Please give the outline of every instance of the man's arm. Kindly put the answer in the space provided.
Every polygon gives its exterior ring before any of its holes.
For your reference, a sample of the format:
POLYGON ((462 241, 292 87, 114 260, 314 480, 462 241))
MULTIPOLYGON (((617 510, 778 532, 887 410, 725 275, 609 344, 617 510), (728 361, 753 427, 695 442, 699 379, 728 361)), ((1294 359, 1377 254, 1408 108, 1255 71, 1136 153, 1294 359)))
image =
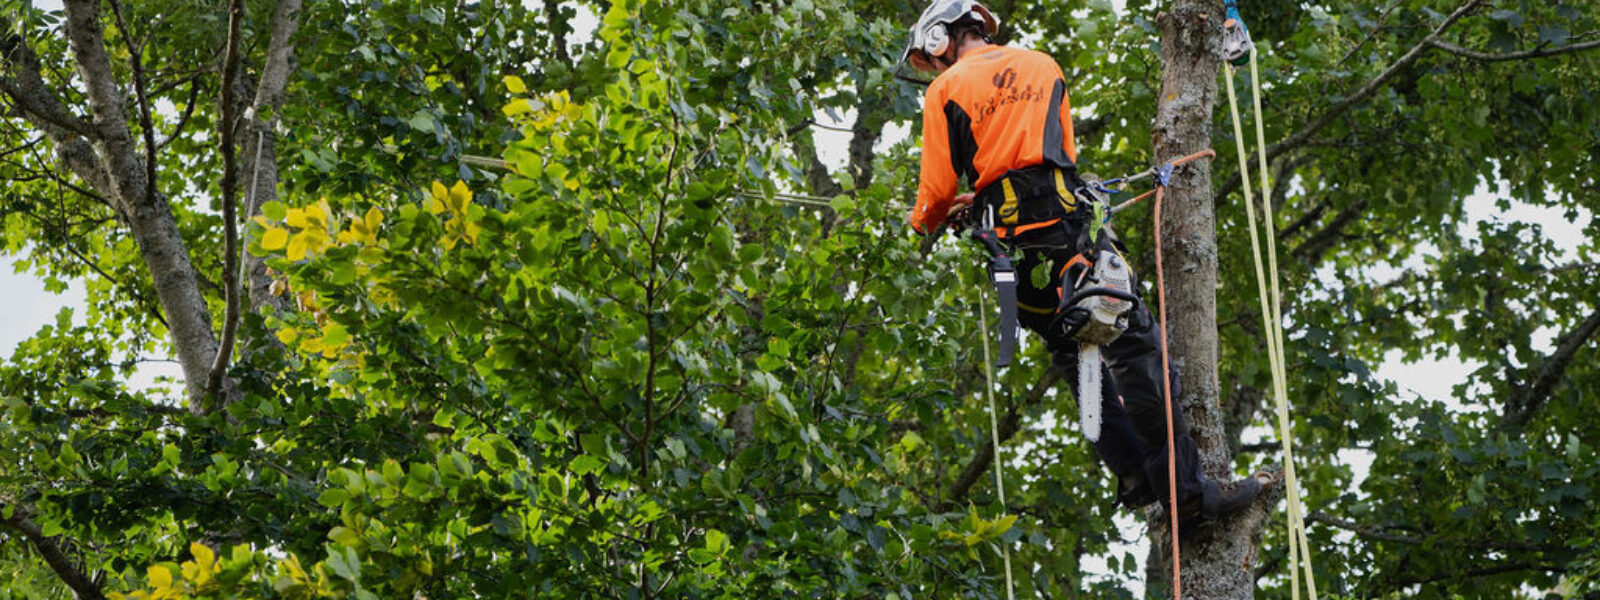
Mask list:
POLYGON ((918 197, 909 219, 913 229, 924 235, 933 232, 944 222, 957 189, 958 177, 951 162, 949 151, 949 129, 943 109, 945 100, 942 86, 935 83, 925 94, 923 117, 923 137, 918 197))

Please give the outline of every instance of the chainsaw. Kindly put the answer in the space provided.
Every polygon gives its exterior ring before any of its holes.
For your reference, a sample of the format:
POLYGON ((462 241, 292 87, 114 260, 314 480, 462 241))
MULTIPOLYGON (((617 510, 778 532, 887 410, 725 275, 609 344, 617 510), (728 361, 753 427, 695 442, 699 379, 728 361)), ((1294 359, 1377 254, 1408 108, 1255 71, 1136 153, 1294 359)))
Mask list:
POLYGON ((1071 339, 1078 342, 1078 400, 1082 432, 1091 441, 1098 441, 1102 422, 1102 387, 1101 348, 1117 339, 1128 328, 1128 316, 1138 303, 1133 287, 1131 270, 1114 244, 1115 236, 1103 215, 1110 215, 1109 190, 1091 179, 1077 194, 1080 200, 1094 209, 1095 218, 1088 229, 1088 242, 1082 254, 1085 264, 1079 268, 1076 276, 1062 277, 1062 300, 1050 327, 1056 339, 1071 339))

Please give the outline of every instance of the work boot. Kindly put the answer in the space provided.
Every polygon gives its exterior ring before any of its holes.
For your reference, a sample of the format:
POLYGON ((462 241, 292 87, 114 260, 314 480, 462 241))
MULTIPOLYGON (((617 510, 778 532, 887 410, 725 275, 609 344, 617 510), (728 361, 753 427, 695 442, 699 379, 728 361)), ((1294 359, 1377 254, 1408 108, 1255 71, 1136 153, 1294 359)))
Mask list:
POLYGON ((1117 476, 1118 484, 1117 501, 1122 505, 1135 510, 1156 502, 1158 498, 1155 492, 1148 484, 1142 475, 1117 476))
POLYGON ((1261 492, 1265 484, 1271 483, 1273 477, 1265 472, 1260 472, 1250 477, 1219 484, 1212 480, 1206 480, 1203 494, 1180 502, 1179 507, 1180 528, 1195 526, 1227 517, 1249 506, 1261 492))

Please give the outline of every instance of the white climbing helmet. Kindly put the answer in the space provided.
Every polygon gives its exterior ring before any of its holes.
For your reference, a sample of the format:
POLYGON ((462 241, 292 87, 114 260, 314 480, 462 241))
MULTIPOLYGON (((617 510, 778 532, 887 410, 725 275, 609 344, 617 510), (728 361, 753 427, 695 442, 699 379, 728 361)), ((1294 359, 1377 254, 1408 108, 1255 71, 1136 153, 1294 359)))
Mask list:
POLYGON ((911 37, 902 59, 909 62, 919 71, 934 72, 938 70, 931 59, 942 56, 951 49, 950 26, 960 22, 969 21, 981 23, 984 36, 994 36, 998 30, 998 19, 984 6, 973 0, 934 0, 921 15, 911 30, 911 37))

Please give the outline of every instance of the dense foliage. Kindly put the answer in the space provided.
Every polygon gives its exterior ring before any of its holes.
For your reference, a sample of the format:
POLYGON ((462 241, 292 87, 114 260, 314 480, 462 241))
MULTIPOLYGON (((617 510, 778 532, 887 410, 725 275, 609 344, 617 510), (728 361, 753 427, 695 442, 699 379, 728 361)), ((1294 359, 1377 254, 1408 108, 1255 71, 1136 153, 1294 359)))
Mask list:
MULTIPOLYGON (((922 5, 900 0, 697 1, 656 3, 337 2, 304 7, 276 140, 278 196, 245 215, 246 252, 265 260, 273 305, 246 313, 231 393, 216 411, 192 410, 183 388, 129 386, 141 358, 174 354, 156 284, 110 194, 66 168, 48 128, 24 117, 28 63, 73 115, 92 117, 59 15, 8 1, 0 100, 0 248, 55 289, 83 280, 89 303, 21 344, 0 370, 0 597, 61 597, 74 574, 125 597, 1003 598, 1002 547, 1010 548, 1019 597, 1131 597, 1138 560, 1115 555, 1101 574, 1083 566, 1117 539, 1109 481, 1075 430, 1071 394, 1039 380, 1050 362, 1036 342, 1000 378, 1008 508, 994 494, 978 318, 982 274, 968 245, 946 240, 925 254, 902 221, 915 184, 919 89, 891 78, 906 26, 922 5), (853 131, 842 169, 824 163, 813 121, 839 114, 853 131)), ((1466 2, 1402 0, 1244 6, 1261 49, 1268 136, 1274 147, 1297 452, 1308 490, 1319 590, 1351 597, 1505 597, 1600 591, 1595 350, 1595 160, 1600 158, 1595 9, 1571 3, 1466 2), (1391 357, 1456 357, 1481 366, 1451 399, 1416 398, 1370 372, 1391 357), (1549 239, 1521 211, 1550 207, 1583 224, 1583 239, 1549 239), (1487 185, 1501 214, 1468 224, 1466 198, 1487 185), (1373 458, 1363 477, 1346 459, 1353 451, 1373 458)), ((153 129, 165 139, 155 168, 218 328, 224 320, 216 94, 226 18, 217 4, 172 1, 98 5, 117 82, 148 75, 153 129)), ((1132 1, 1119 12, 1106 2, 1008 3, 1003 39, 1051 51, 1072 79, 1084 170, 1113 175, 1148 166, 1160 66, 1153 3, 1132 1)), ((1282 459, 1262 450, 1268 379, 1225 110, 1219 110, 1214 136, 1223 286, 1218 290, 1223 410, 1201 443, 1230 445, 1241 471, 1282 459)), ((1272 521, 1255 566, 1263 595, 1286 596, 1282 520, 1272 521)), ((276 2, 245 2, 245 73, 265 63, 276 2)), ((1118 221, 1131 246, 1148 249, 1149 224, 1137 215, 1118 221)))

